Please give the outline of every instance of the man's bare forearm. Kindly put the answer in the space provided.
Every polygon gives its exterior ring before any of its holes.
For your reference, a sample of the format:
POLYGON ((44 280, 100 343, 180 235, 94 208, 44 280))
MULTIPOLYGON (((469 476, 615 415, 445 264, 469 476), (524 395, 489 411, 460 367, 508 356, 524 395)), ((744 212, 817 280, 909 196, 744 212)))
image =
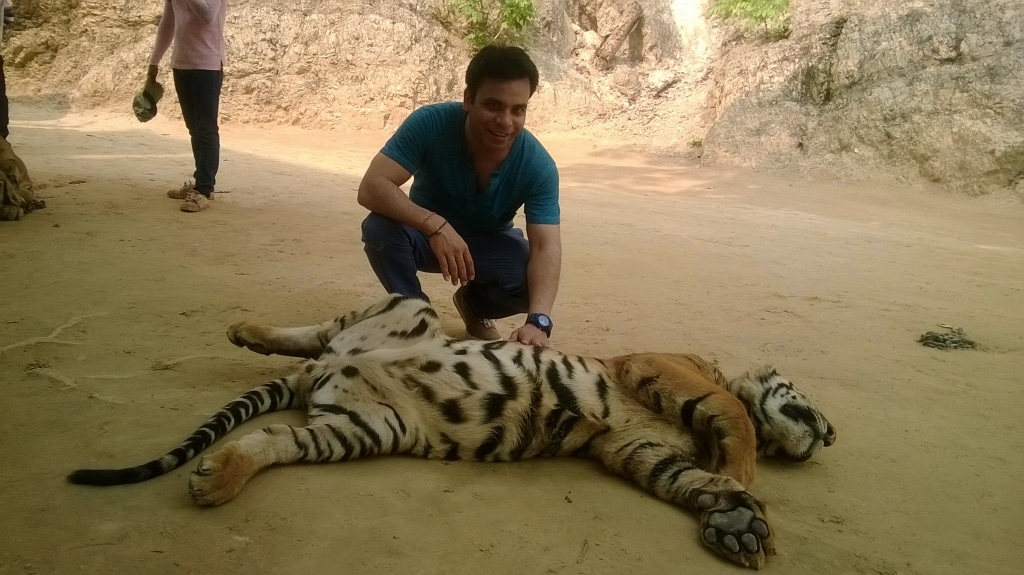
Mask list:
POLYGON ((442 217, 433 214, 428 210, 417 205, 407 196, 400 186, 411 178, 411 174, 394 161, 383 154, 379 152, 371 162, 370 166, 360 182, 357 193, 357 200, 360 205, 375 213, 429 234, 437 230, 444 221, 442 217))
POLYGON ((402 189, 386 178, 381 176, 364 181, 359 190, 358 201, 362 206, 375 213, 409 226, 428 234, 432 232, 443 222, 442 218, 412 202, 402 189))
POLYGON ((560 277, 561 259, 561 248, 560 244, 542 246, 531 253, 527 271, 529 298, 529 312, 550 315, 557 295, 560 277))

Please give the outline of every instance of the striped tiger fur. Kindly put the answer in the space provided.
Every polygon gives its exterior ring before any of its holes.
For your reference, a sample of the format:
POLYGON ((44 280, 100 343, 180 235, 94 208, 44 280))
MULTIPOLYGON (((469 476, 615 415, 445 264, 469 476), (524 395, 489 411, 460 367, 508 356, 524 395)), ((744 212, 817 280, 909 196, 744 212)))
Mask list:
POLYGON ((593 458, 662 499, 698 513, 702 541, 717 553, 748 567, 761 568, 775 544, 761 503, 744 489, 754 478, 757 454, 804 460, 835 440, 835 430, 793 385, 768 367, 727 382, 718 369, 695 355, 647 353, 600 360, 502 341, 459 341, 444 335, 436 312, 424 301, 394 295, 370 307, 315 326, 292 328, 262 327, 242 322, 229 327, 229 341, 256 352, 308 358, 297 372, 255 388, 225 406, 176 448, 147 464, 116 470, 77 470, 68 477, 72 483, 99 485, 133 483, 160 476, 185 464, 238 425, 264 413, 286 409, 308 409, 307 426, 273 425, 231 442, 202 458, 190 478, 190 493, 199 505, 218 505, 233 499, 253 475, 267 466, 300 462, 332 462, 385 454, 408 454, 449 460, 510 461, 541 456, 577 456, 593 458))

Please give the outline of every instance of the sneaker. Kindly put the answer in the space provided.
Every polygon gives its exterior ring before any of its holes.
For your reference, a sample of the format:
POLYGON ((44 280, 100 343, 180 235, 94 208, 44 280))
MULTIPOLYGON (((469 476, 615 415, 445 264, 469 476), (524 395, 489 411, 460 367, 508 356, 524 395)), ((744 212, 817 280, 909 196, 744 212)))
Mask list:
POLYGON ((183 183, 183 184, 180 188, 167 191, 167 196, 170 198, 184 201, 190 192, 194 191, 194 182, 188 181, 183 183))
POLYGON ((186 212, 199 212, 207 209, 210 205, 210 199, 195 190, 188 193, 180 207, 181 211, 186 212))
POLYGON ((496 328, 496 323, 494 319, 479 318, 474 315, 470 310, 465 300, 465 293, 466 287, 462 286, 456 291, 453 297, 453 301, 457 310, 466 326, 466 331, 468 335, 476 339, 490 341, 498 340, 502 339, 496 328))

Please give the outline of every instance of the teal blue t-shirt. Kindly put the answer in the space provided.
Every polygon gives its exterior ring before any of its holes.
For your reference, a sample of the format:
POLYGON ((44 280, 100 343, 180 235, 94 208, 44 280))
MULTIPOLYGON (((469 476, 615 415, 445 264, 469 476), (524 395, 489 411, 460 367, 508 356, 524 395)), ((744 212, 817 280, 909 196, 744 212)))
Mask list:
POLYGON ((560 217, 557 167, 554 161, 535 137, 525 129, 518 134, 506 159, 492 176, 487 190, 478 194, 473 161, 468 150, 464 130, 465 114, 459 101, 420 107, 408 117, 382 149, 382 153, 396 162, 413 175, 410 197, 413 202, 442 216, 463 236, 490 234, 509 229, 519 208, 523 207, 528 224, 559 224, 560 217))

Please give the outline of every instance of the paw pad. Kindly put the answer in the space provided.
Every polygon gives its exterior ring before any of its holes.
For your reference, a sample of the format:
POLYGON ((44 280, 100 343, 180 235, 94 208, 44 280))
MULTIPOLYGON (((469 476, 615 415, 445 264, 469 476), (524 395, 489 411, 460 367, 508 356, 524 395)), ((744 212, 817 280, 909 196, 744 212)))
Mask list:
POLYGON ((703 510, 701 520, 702 528, 701 532, 702 540, 716 552, 735 562, 748 567, 760 568, 765 562, 768 554, 774 554, 774 543, 761 506, 752 496, 744 492, 731 492, 729 493, 705 493, 698 496, 695 502, 698 509, 703 510))

